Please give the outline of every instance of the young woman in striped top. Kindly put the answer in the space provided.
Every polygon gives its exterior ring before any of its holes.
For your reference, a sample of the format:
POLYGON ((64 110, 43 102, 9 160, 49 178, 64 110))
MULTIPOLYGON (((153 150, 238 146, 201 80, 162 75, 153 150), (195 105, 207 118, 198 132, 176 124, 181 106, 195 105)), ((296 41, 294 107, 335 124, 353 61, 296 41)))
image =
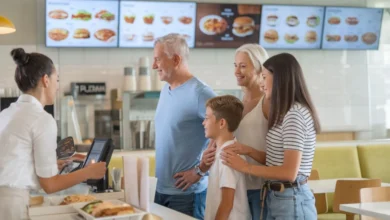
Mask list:
POLYGON ((267 166, 259 166, 248 163, 236 154, 241 153, 239 149, 228 149, 221 154, 225 164, 237 170, 248 174, 265 178, 267 180, 264 186, 266 193, 267 211, 267 219, 273 219, 277 220, 282 219, 307 219, 305 220, 317 219, 314 197, 307 184, 307 180, 310 175, 315 149, 316 135, 320 130, 319 120, 310 97, 303 75, 301 67, 295 57, 287 53, 283 53, 269 58, 263 65, 262 76, 264 80, 264 90, 266 98, 270 100, 271 104, 268 110, 268 125, 269 131, 266 138, 266 154, 259 152, 251 152, 250 156, 261 163, 265 161, 267 166))

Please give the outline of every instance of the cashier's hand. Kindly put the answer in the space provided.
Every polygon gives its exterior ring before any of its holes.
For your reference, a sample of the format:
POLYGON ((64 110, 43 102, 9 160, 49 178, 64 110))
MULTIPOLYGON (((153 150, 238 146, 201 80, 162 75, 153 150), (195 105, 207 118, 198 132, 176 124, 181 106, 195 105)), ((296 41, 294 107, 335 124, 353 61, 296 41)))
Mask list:
POLYGON ((57 162, 58 170, 60 171, 66 166, 72 162, 72 160, 57 160, 57 162))
POLYGON ((176 188, 181 189, 184 191, 186 190, 192 185, 198 182, 201 178, 196 172, 195 169, 191 169, 191 170, 184 171, 176 174, 174 175, 174 179, 176 179, 176 183, 175 184, 176 188))
POLYGON ((89 177, 89 179, 97 179, 95 180, 101 179, 103 178, 106 172, 106 163, 104 162, 99 162, 97 163, 92 163, 85 167, 87 168, 84 169, 87 169, 89 177))

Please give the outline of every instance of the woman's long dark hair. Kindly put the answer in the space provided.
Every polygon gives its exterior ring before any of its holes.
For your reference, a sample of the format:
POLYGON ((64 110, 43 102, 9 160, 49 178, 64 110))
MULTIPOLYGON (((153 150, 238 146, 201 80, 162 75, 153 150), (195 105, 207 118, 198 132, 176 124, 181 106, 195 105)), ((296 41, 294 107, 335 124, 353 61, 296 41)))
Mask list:
POLYGON ((273 76, 272 95, 270 113, 268 123, 268 128, 270 129, 274 126, 282 123, 283 119, 294 103, 299 103, 307 108, 310 112, 313 119, 316 132, 318 134, 321 130, 318 116, 306 85, 301 66, 293 55, 286 53, 283 53, 270 57, 263 65, 273 76))

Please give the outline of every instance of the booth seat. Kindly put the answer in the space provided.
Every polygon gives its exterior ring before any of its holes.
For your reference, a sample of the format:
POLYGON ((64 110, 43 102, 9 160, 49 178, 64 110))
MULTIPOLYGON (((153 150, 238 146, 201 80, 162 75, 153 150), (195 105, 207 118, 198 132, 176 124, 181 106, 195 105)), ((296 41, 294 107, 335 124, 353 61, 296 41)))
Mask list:
MULTIPOLYGON (((313 169, 317 169, 321 179, 352 178, 378 178, 385 182, 390 183, 390 173, 388 168, 386 168, 387 162, 390 157, 390 143, 383 143, 381 144, 361 144, 341 146, 322 146, 316 148, 313 164, 313 169)), ((346 219, 345 214, 333 213, 333 193, 327 194, 328 209, 328 213, 318 215, 318 219, 322 220, 331 219, 346 219)), ((356 220, 360 216, 355 216, 356 220)))

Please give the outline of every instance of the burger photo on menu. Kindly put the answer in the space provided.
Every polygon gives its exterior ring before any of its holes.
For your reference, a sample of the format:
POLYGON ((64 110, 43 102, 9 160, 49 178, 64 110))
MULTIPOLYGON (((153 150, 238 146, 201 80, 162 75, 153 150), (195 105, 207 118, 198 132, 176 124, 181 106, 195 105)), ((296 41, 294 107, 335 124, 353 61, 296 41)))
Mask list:
POLYGON ((299 21, 297 16, 293 15, 289 16, 286 18, 286 21, 287 25, 293 27, 299 25, 299 21))
POLYGON ((187 25, 187 24, 191 24, 192 22, 192 18, 190 17, 185 16, 181 16, 179 19, 180 22, 187 25))
POLYGON ((83 10, 79 10, 77 13, 72 15, 72 19, 76 20, 80 20, 87 21, 91 20, 92 17, 91 13, 87 12, 89 11, 83 10))
POLYGON ((328 42, 339 42, 341 40, 341 36, 339 35, 328 35, 330 34, 326 35, 326 38, 328 42))
POLYGON ((90 38, 90 33, 87 29, 83 28, 78 28, 80 29, 77 29, 74 31, 73 38, 78 39, 86 39, 90 38))
POLYGON ((225 32, 228 26, 228 25, 225 19, 220 16, 216 15, 207 15, 201 19, 199 23, 199 27, 202 32, 207 35, 212 35, 221 34, 225 32))
POLYGON ((58 19, 60 20, 69 18, 68 17, 68 13, 66 11, 59 9, 58 10, 54 10, 49 12, 48 16, 53 19, 58 19))
POLYGON ((235 17, 233 24, 233 34, 239 37, 243 37, 248 36, 253 34, 255 28, 255 24, 254 20, 250 17, 246 16, 241 16, 236 18, 235 17))
POLYGON ((154 41, 154 34, 151 32, 146 32, 143 36, 143 41, 150 42, 154 41))
POLYGON ((167 25, 172 23, 173 19, 171 16, 161 16, 161 19, 163 23, 167 25))
POLYGON ((290 44, 294 44, 295 42, 299 40, 299 37, 295 34, 285 34, 284 38, 286 42, 290 44))
POLYGON ((365 44, 369 45, 374 44, 377 40, 377 36, 376 34, 371 32, 368 32, 362 35, 362 40, 365 44))
POLYGON ((358 40, 358 36, 356 35, 344 35, 344 41, 349 42, 357 42, 358 40))
POLYGON ((48 34, 50 39, 54 40, 55 41, 61 41, 67 38, 69 34, 69 31, 65 29, 61 28, 54 28, 50 30, 48 34))
POLYGON ((313 16, 315 15, 308 17, 307 20, 306 24, 310 27, 315 27, 319 25, 320 23, 320 18, 317 16, 313 16))
POLYGON ((124 16, 124 19, 126 23, 133 24, 136 18, 136 16, 134 15, 128 15, 124 16))
POLYGON ((273 14, 269 15, 267 17, 267 25, 272 27, 277 25, 278 17, 277 15, 273 14))
POLYGON ((153 24, 154 20, 154 15, 145 15, 143 18, 144 23, 147 24, 153 24))
POLYGON ((350 25, 357 25, 359 22, 357 18, 355 17, 347 17, 345 20, 346 23, 350 25))
POLYGON ((101 41, 108 42, 112 42, 114 39, 116 35, 116 34, 113 30, 107 29, 101 29, 97 31, 96 31, 94 35, 96 39, 100 40, 101 41))
POLYGON ((308 31, 305 35, 305 41, 309 43, 315 43, 317 40, 317 32, 315 31, 308 31))
POLYGON ((110 12, 106 10, 102 10, 96 14, 95 17, 96 18, 102 20, 108 21, 112 21, 115 20, 115 15, 110 12))
POLYGON ((332 17, 328 19, 328 23, 331 24, 335 25, 340 24, 340 18, 338 17, 332 17))
POLYGON ((268 43, 274 43, 278 41, 279 40, 279 36, 277 31, 272 29, 268 30, 264 33, 264 40, 268 43))

